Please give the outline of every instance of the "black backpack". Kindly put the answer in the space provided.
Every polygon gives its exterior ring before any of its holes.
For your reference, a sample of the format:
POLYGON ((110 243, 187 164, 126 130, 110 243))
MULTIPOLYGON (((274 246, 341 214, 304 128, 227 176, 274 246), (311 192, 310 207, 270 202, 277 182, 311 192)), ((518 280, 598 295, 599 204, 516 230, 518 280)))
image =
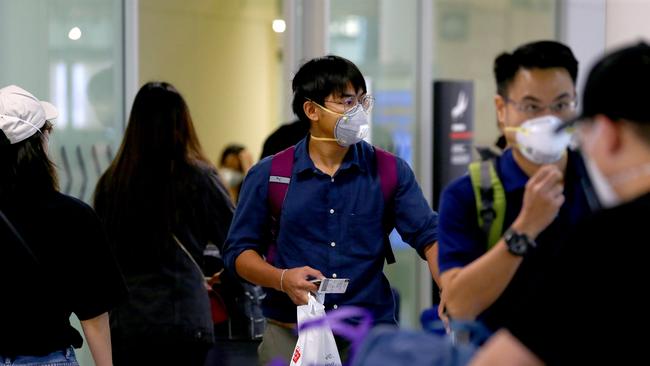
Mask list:
MULTIPOLYGON (((215 324, 215 336, 218 338, 234 340, 261 340, 266 324, 266 320, 262 313, 261 304, 265 296, 264 290, 259 286, 251 284, 233 276, 227 271, 222 271, 220 278, 222 283, 213 285, 213 290, 222 299, 227 311, 228 317, 223 323, 215 324)), ((220 250, 214 244, 209 244, 204 251, 204 259, 206 273, 216 273, 224 268, 220 250)))

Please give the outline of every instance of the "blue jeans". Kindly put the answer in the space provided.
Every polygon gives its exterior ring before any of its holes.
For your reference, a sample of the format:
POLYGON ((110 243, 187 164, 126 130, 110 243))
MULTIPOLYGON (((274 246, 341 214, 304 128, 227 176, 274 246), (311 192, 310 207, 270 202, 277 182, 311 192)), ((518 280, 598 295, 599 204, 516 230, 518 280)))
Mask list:
POLYGON ((0 354, 0 366, 79 366, 75 354, 73 347, 68 347, 67 349, 56 351, 44 356, 27 356, 5 357, 0 354))

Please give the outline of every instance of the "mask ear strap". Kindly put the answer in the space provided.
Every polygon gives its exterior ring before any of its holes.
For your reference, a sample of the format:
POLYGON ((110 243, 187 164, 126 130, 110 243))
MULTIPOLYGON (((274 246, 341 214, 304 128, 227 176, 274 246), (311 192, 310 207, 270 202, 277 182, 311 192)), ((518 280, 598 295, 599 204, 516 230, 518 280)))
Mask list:
POLYGON ((342 113, 339 113, 331 110, 321 105, 320 104, 308 99, 311 102, 321 109, 329 113, 334 114, 339 116, 343 116, 346 114, 342 113))
POLYGON ((505 132, 520 132, 526 134, 528 134, 528 129, 526 128, 509 126, 507 126, 503 128, 504 133, 505 132))
POLYGON ((321 137, 317 137, 313 135, 310 135, 311 138, 318 141, 333 141, 337 142, 339 140, 335 138, 321 137))

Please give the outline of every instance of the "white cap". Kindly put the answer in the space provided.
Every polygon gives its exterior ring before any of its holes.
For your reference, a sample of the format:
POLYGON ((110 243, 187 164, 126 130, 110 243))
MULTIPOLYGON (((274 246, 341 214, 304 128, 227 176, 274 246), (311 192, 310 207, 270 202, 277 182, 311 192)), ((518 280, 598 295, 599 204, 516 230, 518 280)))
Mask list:
POLYGON ((20 142, 30 137, 40 130, 46 122, 55 119, 58 115, 58 111, 51 103, 40 101, 29 92, 15 85, 11 85, 0 89, 0 128, 11 144, 20 142))

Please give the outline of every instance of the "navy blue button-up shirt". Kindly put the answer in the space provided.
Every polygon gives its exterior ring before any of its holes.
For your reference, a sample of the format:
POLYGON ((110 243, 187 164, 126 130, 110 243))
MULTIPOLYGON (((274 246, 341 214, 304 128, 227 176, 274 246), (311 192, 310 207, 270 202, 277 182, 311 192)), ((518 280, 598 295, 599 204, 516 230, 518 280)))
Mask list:
MULTIPOLYGON (((327 277, 348 278, 350 282, 345 294, 326 294, 325 299, 326 309, 346 305, 360 306, 372 311, 376 323, 396 323, 394 315, 395 305, 388 281, 383 273, 384 254, 382 221, 386 205, 382 194, 372 145, 362 142, 351 146, 334 178, 316 169, 308 153, 309 136, 296 145, 292 177, 280 218, 280 228, 277 240, 277 252, 274 265, 279 268, 293 268, 307 265, 320 271, 327 277)), ((264 253, 270 240, 270 210, 268 206, 268 189, 271 161, 269 156, 250 170, 243 184, 238 205, 225 246, 224 255, 226 267, 234 273, 236 258, 244 251, 250 249, 264 253)), ((424 248, 437 240, 437 215, 429 206, 422 193, 408 164, 397 157, 398 182, 395 194, 394 211, 395 227, 405 242, 409 243, 424 259, 424 248)), ((296 322, 296 307, 286 294, 267 288, 267 295, 262 305, 265 316, 283 322, 296 322)))

